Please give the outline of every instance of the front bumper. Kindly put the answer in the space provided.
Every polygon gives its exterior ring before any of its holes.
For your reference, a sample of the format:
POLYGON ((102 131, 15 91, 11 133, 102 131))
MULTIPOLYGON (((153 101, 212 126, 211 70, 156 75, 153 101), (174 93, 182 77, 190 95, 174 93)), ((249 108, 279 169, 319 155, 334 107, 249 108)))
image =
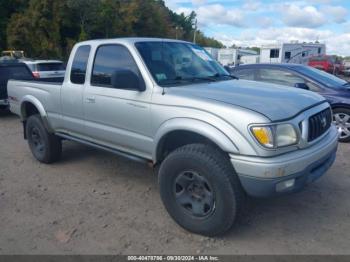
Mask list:
POLYGON ((242 185, 248 195, 259 197, 265 197, 298 191, 324 174, 331 166, 335 160, 338 142, 338 132, 333 125, 328 134, 318 143, 308 148, 299 150, 279 156, 266 158, 231 155, 231 161, 238 175, 242 185))

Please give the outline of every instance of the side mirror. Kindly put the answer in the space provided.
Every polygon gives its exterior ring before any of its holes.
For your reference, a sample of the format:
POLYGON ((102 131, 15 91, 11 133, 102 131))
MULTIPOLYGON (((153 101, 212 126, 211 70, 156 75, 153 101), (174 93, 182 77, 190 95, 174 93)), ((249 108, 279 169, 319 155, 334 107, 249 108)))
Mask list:
POLYGON ((297 88, 304 89, 305 90, 309 90, 308 86, 304 83, 296 83, 294 86, 297 88))
POLYGON ((111 80, 112 87, 118 89, 137 90, 141 92, 145 91, 146 89, 145 84, 142 79, 130 69, 119 69, 114 71, 112 75, 111 80))

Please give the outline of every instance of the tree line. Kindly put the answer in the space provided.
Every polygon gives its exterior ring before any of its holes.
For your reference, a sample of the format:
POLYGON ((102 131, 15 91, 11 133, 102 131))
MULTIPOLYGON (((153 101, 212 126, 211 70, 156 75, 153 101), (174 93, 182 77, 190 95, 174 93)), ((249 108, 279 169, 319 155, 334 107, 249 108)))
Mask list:
MULTIPOLYGON (((175 13, 166 6, 163 0, 0 0, 0 50, 11 49, 24 50, 28 57, 43 58, 55 58, 66 59, 75 42, 91 39, 142 36, 154 37, 175 38, 192 41, 193 39, 196 17, 195 11, 188 15, 175 13)), ((200 31, 196 31, 196 42, 202 46, 223 47, 222 43, 212 38, 206 36, 200 31)))

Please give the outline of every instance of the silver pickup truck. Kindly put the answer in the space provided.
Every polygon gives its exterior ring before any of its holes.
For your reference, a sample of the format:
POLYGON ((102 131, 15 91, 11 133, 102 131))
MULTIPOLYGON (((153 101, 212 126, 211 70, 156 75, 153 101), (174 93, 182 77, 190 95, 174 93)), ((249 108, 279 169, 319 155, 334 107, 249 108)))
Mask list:
POLYGON ((97 40, 78 43, 73 49, 68 63, 64 83, 58 84, 29 81, 8 81, 8 91, 11 111, 19 115, 24 127, 24 135, 35 158, 44 163, 51 163, 59 159, 62 149, 62 139, 72 140, 139 160, 144 160, 159 168, 159 182, 160 194, 165 207, 173 219, 183 227, 193 232, 209 236, 221 234, 229 229, 244 205, 245 196, 266 197, 297 191, 324 174, 335 160, 338 134, 333 124, 330 107, 323 97, 308 91, 237 79, 229 74, 202 48, 191 43, 173 40, 146 38, 127 38, 123 39, 97 40))

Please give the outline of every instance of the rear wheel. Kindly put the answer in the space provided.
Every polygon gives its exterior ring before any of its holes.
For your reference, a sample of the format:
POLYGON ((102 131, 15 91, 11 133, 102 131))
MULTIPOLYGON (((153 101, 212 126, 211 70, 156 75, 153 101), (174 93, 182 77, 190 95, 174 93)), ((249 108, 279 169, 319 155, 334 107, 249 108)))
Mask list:
POLYGON ((336 126, 338 130, 339 134, 339 141, 342 142, 349 142, 350 140, 350 110, 346 108, 335 108, 333 111, 333 122, 336 126))
POLYGON ((56 161, 60 158, 62 150, 62 144, 60 138, 54 135, 49 133, 44 126, 41 119, 40 115, 33 115, 28 118, 26 125, 26 134, 28 141, 29 146, 34 157, 39 161, 47 164, 52 163, 56 161))
POLYGON ((166 208, 170 215, 179 225, 192 232, 208 236, 221 235, 231 228, 240 209, 244 197, 244 193, 237 176, 227 157, 220 151, 211 146, 202 144, 191 144, 182 147, 169 154, 167 158, 162 162, 159 172, 159 181, 161 198, 166 208))

